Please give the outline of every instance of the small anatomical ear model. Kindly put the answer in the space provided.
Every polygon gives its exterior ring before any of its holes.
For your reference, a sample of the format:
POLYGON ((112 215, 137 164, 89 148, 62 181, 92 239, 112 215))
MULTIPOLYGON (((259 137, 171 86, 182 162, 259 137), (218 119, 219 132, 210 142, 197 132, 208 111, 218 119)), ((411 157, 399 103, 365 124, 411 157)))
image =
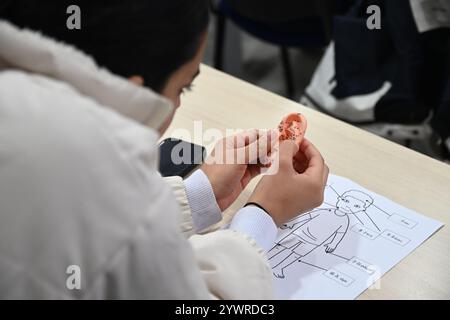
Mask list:
POLYGON ((293 140, 300 146, 306 131, 307 127, 307 123, 306 119, 302 114, 298 113, 292 113, 283 118, 278 127, 279 133, 279 138, 280 142, 286 140, 293 140))

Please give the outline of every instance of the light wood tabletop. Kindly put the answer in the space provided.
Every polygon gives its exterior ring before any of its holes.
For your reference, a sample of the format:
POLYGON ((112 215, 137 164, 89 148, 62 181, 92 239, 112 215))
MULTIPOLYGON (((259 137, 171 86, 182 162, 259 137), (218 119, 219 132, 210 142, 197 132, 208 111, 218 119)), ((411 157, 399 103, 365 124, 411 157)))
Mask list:
MULTIPOLYGON (((386 140, 294 102, 237 79, 202 64, 201 74, 195 82, 193 91, 182 98, 182 105, 179 109, 172 124, 163 137, 180 136, 180 129, 184 130, 183 138, 199 143, 198 133, 214 127, 224 133, 226 129, 275 128, 282 117, 291 112, 301 112, 308 118, 308 130, 306 135, 321 151, 332 173, 351 179, 364 187, 422 214, 440 221, 446 225, 411 254, 382 277, 379 289, 366 290, 358 299, 450 299, 450 232, 448 226, 450 222, 450 166, 399 145, 386 140), (197 129, 197 135, 193 134, 197 129)), ((235 211, 244 204, 258 179, 255 179, 232 206, 226 211, 224 222, 229 221, 235 211)), ((204 138, 211 150, 213 136, 204 138)))

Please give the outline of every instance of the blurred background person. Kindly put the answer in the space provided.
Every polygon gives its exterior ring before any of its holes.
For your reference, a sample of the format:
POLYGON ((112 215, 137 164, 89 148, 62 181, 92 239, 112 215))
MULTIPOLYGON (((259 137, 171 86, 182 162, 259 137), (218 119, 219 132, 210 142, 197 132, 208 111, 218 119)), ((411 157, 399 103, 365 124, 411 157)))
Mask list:
POLYGON ((282 1, 262 0, 212 0, 216 21, 214 31, 215 46, 207 51, 208 62, 237 76, 314 108, 396 142, 439 159, 449 161, 450 101, 449 97, 450 79, 449 66, 450 52, 450 2, 443 0, 402 0, 396 1, 376 0, 282 1), (378 19, 381 29, 368 29, 368 19, 378 19), (368 11, 369 6, 376 6, 380 11, 368 11))

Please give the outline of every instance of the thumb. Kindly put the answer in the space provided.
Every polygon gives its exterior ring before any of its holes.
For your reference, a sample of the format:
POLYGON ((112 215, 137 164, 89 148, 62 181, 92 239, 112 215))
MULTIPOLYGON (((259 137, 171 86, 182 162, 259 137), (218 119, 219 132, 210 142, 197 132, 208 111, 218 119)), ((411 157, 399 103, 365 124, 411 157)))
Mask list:
POLYGON ((279 148, 279 165, 281 169, 290 169, 294 170, 293 164, 293 160, 295 156, 298 152, 299 148, 298 144, 291 140, 281 141, 279 148))

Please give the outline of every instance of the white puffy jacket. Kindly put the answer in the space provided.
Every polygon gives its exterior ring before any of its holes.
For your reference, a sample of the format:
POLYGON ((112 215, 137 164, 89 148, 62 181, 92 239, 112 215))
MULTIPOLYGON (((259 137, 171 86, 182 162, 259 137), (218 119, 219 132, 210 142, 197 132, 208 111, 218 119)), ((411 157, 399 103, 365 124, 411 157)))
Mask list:
POLYGON ((228 299, 273 298, 272 275, 263 252, 252 239, 235 231, 223 230, 203 235, 193 235, 193 224, 183 183, 180 178, 162 179, 157 170, 157 132, 150 128, 157 128, 171 112, 172 106, 166 99, 96 66, 93 60, 77 50, 30 31, 22 30, 0 19, 0 299, 77 299, 137 298, 150 299, 207 299, 212 297, 228 299), (77 265, 80 271, 81 289, 72 290, 66 285, 67 267, 77 265))

